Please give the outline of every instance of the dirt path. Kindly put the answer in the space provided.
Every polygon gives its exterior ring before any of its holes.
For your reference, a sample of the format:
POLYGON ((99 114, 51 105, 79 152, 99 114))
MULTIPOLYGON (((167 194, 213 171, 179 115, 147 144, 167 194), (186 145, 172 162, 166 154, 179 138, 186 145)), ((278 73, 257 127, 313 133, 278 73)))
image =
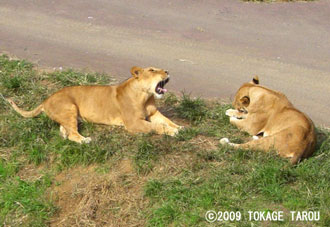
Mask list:
POLYGON ((261 4, 244 3, 237 0, 172 1, 152 0, 119 0, 109 1, 105 0, 83 1, 73 0, 47 1, 37 0, 33 1, 3 0, 0 4, 0 51, 6 51, 20 58, 25 58, 42 66, 85 68, 93 71, 106 72, 117 76, 120 80, 129 76, 129 68, 134 65, 148 66, 152 65, 168 69, 172 77, 170 88, 179 91, 183 90, 207 97, 232 98, 238 87, 244 82, 249 81, 254 74, 258 74, 262 84, 284 92, 297 107, 308 114, 319 125, 330 126, 330 56, 330 1, 326 0, 311 3, 261 4))

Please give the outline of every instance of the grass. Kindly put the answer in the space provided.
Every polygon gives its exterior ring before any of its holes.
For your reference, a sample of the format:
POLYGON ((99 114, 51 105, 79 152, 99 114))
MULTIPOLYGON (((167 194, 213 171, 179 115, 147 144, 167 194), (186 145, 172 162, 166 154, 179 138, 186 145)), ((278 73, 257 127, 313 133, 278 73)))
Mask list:
MULTIPOLYGON (((43 114, 36 118, 21 118, 1 97, 0 100, 0 225, 9 226, 44 226, 61 224, 67 226, 77 225, 116 226, 212 226, 221 224, 227 226, 261 226, 265 225, 300 226, 330 226, 330 179, 329 175, 330 131, 318 129, 318 139, 317 150, 313 157, 303 161, 296 166, 290 166, 287 160, 282 159, 274 154, 255 151, 232 150, 228 147, 219 145, 219 139, 228 136, 232 142, 245 142, 249 136, 229 124, 225 111, 230 105, 191 97, 185 93, 180 97, 168 93, 165 99, 159 102, 160 110, 176 122, 186 126, 176 137, 162 136, 151 134, 131 134, 119 127, 105 126, 84 122, 79 125, 81 135, 93 137, 91 143, 82 145, 63 139, 59 134, 59 126, 43 114), (240 212, 243 216, 241 221, 207 223, 204 216, 207 210, 240 212), (261 222, 248 220, 248 211, 284 211, 284 222, 261 222), (320 211, 321 220, 317 222, 295 222, 290 220, 290 211, 320 211)), ((32 64, 25 61, 11 60, 5 56, 0 56, 0 93, 5 97, 12 97, 23 109, 32 109, 53 92, 64 86, 80 84, 107 84, 113 82, 108 75, 77 72, 72 70, 44 73, 35 71, 32 64)))
POLYGON ((207 114, 207 108, 205 102, 205 101, 200 98, 191 99, 189 95, 183 93, 181 102, 180 103, 175 109, 178 114, 178 116, 184 119, 186 119, 190 121, 190 123, 196 123, 200 122, 206 118, 207 114))

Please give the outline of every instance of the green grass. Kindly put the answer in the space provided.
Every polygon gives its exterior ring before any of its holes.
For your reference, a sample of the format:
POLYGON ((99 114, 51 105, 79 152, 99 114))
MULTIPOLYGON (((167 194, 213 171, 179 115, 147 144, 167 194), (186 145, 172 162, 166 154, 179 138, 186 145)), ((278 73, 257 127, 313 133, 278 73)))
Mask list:
MULTIPOLYGON (((191 123, 195 123, 203 121, 206 118, 207 114, 207 108, 204 100, 200 99, 202 98, 191 99, 189 95, 183 93, 181 102, 180 103, 175 109, 178 114, 179 117, 189 120, 191 123)), ((167 102, 168 104, 167 98, 165 102, 167 102)))
MULTIPOLYGON (((112 184, 123 189, 114 197, 106 197, 101 215, 108 214, 104 220, 113 220, 121 209, 128 201, 120 200, 122 195, 140 187, 141 189, 133 192, 138 195, 134 200, 136 204, 145 203, 132 211, 127 211, 126 215, 136 216, 149 226, 213 226, 217 225, 234 226, 260 226, 266 225, 299 226, 330 226, 330 179, 329 175, 330 131, 318 129, 318 145, 314 156, 294 166, 290 166, 287 160, 281 159, 273 153, 254 151, 233 150, 226 146, 219 145, 219 139, 228 136, 232 142, 245 142, 249 136, 230 124, 225 112, 231 105, 207 101, 200 98, 192 98, 185 93, 180 97, 168 93, 163 101, 158 102, 162 112, 186 126, 176 137, 162 136, 152 134, 130 134, 121 128, 83 122, 79 126, 82 135, 92 137, 92 143, 82 145, 63 139, 59 134, 59 126, 43 114, 36 118, 21 118, 0 96, 0 225, 15 226, 47 226, 59 213, 62 209, 52 195, 57 187, 61 187, 62 182, 57 180, 58 176, 77 167, 86 168, 95 165, 95 179, 101 175, 108 178, 119 171, 116 166, 122 159, 132 161, 133 171, 119 176, 112 184), (205 220, 204 216, 207 210, 242 212, 243 217, 242 221, 209 224, 205 220), (285 222, 266 223, 246 220, 248 210, 257 211, 284 211, 285 222), (321 218, 320 222, 293 222, 288 219, 291 211, 321 211, 321 218)), ((106 84, 112 81, 108 75, 77 72, 72 70, 43 73, 35 71, 32 64, 25 61, 10 60, 7 56, 0 56, 0 93, 5 97, 12 97, 23 109, 32 109, 53 92, 65 86, 83 84, 106 84)), ((89 221, 98 221, 92 217, 89 221)), ((126 227, 130 224, 121 223, 126 227)), ((78 192, 72 191, 72 195, 78 192)))
POLYGON ((1 210, 0 215, 0 219, 1 223, 6 223, 15 226, 27 224, 31 226, 42 226, 48 220, 50 216, 55 210, 55 208, 47 198, 45 198, 45 190, 51 185, 51 181, 46 175, 42 179, 30 182, 31 181, 24 181, 18 177, 8 180, 1 184, 2 188, 0 190, 0 206, 1 210))
MULTIPOLYGON (((149 226, 168 226, 169 224, 189 226, 204 225, 203 216, 207 210, 228 211, 238 211, 247 215, 249 210, 256 211, 279 211, 287 211, 284 225, 290 226, 296 224, 289 220, 288 211, 300 211, 309 210, 320 211, 323 217, 319 223, 315 223, 316 226, 325 226, 329 224, 329 206, 330 201, 329 186, 330 179, 327 175, 329 168, 329 160, 322 161, 308 160, 294 168, 288 166, 280 159, 271 155, 260 155, 248 150, 245 155, 233 154, 225 149, 221 149, 220 153, 213 152, 211 159, 209 155, 201 154, 207 160, 227 161, 220 168, 216 168, 212 163, 206 164, 202 170, 196 171, 187 171, 178 176, 172 177, 167 176, 157 179, 150 180, 145 187, 145 195, 150 198, 152 206, 152 212, 149 218, 149 226)), ((246 227, 250 223, 247 218, 235 224, 246 227)))

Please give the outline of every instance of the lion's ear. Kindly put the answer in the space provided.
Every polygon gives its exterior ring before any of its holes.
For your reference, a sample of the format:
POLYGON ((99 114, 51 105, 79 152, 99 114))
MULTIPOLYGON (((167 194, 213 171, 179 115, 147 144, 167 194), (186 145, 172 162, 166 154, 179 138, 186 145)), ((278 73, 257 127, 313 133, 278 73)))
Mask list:
POLYGON ((255 84, 259 84, 259 78, 256 74, 253 78, 252 83, 255 84))
POLYGON ((137 66, 133 66, 131 69, 131 72, 132 76, 136 78, 142 73, 143 69, 137 66))
POLYGON ((250 98, 247 96, 245 96, 240 99, 240 100, 243 106, 247 107, 250 103, 250 98))

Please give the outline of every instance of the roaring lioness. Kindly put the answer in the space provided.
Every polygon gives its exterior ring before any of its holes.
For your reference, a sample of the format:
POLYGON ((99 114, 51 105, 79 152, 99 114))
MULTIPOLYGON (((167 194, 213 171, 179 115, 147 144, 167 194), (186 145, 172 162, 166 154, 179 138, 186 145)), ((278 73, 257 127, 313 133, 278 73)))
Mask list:
POLYGON ((24 117, 35 117, 43 111, 53 120, 60 124, 60 132, 63 137, 79 143, 89 143, 91 138, 80 135, 78 131, 78 117, 90 122, 103 124, 124 126, 130 132, 140 132, 147 133, 153 131, 159 134, 175 135, 180 127, 161 114, 157 109, 155 102, 155 98, 161 98, 167 90, 164 87, 169 80, 168 71, 152 67, 142 68, 136 66, 131 68, 132 77, 117 86, 104 85, 106 86, 75 86, 63 88, 52 95, 36 108, 31 111, 26 111, 19 109, 11 99, 7 99, 14 109, 24 117))
POLYGON ((236 94, 233 104, 235 109, 230 109, 225 112, 230 118, 230 122, 235 125, 240 129, 247 132, 253 136, 253 140, 243 144, 238 144, 230 143, 228 139, 224 138, 219 141, 223 144, 228 144, 237 148, 247 149, 247 148, 267 150, 274 148, 280 156, 290 158, 291 164, 296 164, 301 158, 305 158, 311 156, 315 149, 316 139, 315 131, 313 122, 303 113, 296 109, 290 102, 284 94, 259 85, 259 80, 256 75, 252 82, 246 83, 241 86, 236 94))

